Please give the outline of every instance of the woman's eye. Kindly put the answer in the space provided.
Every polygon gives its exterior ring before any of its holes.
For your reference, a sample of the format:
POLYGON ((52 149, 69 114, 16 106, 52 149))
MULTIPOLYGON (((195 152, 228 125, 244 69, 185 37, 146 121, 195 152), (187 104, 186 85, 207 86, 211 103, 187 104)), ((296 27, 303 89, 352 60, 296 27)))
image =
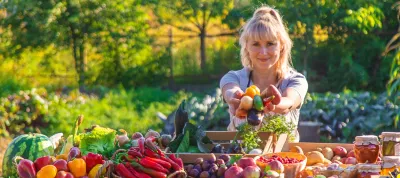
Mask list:
POLYGON ((259 46, 259 43, 253 43, 253 46, 259 46))
POLYGON ((273 42, 268 42, 267 45, 270 46, 277 44, 273 42))

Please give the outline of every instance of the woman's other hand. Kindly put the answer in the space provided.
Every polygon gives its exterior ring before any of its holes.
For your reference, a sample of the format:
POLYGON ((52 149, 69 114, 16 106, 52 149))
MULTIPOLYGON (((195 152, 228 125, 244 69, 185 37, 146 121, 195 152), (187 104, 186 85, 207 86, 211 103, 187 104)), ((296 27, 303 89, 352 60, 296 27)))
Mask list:
POLYGON ((267 102, 265 103, 264 110, 265 113, 273 112, 275 109, 275 105, 277 105, 281 102, 282 96, 278 89, 273 85, 271 85, 265 89, 261 94, 261 97, 265 99, 266 99, 271 96, 273 96, 275 97, 271 100, 273 101, 267 102))

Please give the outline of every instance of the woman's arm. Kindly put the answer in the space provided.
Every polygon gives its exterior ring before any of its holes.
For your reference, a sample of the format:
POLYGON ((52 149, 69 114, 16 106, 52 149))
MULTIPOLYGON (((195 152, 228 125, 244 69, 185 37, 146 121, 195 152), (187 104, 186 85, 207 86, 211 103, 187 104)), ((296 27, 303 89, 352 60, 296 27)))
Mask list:
POLYGON ((282 96, 281 100, 279 104, 275 106, 275 110, 274 111, 275 113, 286 114, 291 110, 294 109, 298 109, 296 108, 300 107, 301 102, 301 98, 297 91, 295 89, 291 88, 287 88, 282 95, 282 96))
POLYGON ((295 89, 291 88, 287 88, 283 93, 281 97, 277 93, 272 92, 272 91, 279 92, 276 88, 276 87, 272 85, 267 88, 271 92, 267 92, 267 97, 273 95, 275 95, 275 98, 280 97, 280 101, 278 102, 271 102, 264 108, 264 112, 272 112, 282 114, 286 114, 291 110, 300 107, 301 103, 301 98, 299 94, 295 89))

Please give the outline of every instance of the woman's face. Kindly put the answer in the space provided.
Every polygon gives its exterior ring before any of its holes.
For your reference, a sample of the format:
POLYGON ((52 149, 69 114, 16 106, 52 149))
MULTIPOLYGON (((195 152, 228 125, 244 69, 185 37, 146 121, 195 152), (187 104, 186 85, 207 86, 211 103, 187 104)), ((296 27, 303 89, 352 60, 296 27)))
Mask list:
POLYGON ((280 52, 282 48, 281 44, 278 40, 274 40, 260 39, 254 40, 250 39, 249 41, 248 39, 246 46, 249 53, 249 56, 253 66, 253 69, 261 70, 270 69, 276 64, 280 57, 280 52))

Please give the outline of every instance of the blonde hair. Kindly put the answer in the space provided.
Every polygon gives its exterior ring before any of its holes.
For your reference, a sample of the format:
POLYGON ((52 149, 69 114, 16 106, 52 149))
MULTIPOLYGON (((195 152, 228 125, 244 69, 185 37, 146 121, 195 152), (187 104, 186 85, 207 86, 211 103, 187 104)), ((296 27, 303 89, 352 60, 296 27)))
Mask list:
POLYGON ((292 69, 291 50, 293 44, 290 38, 285 26, 282 21, 282 19, 278 12, 274 9, 270 7, 266 6, 262 6, 255 11, 252 17, 246 23, 242 29, 239 41, 241 48, 240 52, 242 65, 250 69, 254 69, 248 53, 246 46, 247 41, 251 39, 256 40, 266 39, 275 41, 279 39, 282 49, 280 53, 280 57, 276 65, 277 75, 277 80, 279 81, 283 78, 285 73, 290 69, 292 69))

